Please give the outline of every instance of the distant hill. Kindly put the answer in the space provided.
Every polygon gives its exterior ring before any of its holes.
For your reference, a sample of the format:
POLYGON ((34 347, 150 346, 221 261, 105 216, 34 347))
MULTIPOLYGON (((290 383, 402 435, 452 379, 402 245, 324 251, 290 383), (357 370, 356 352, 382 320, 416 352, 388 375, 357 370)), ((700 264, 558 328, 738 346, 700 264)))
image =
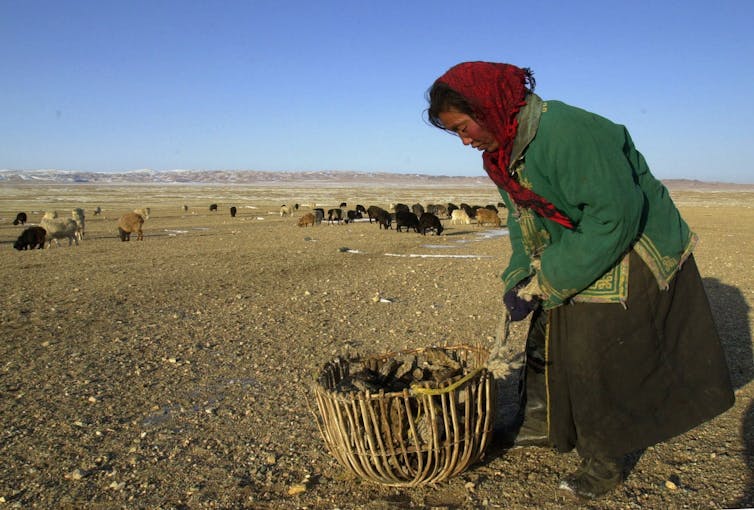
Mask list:
MULTIPOLYGON (((24 171, 12 170, 0 170, 0 183, 20 183, 116 184, 244 184, 249 185, 302 184, 307 183, 336 186, 340 185, 421 186, 442 186, 453 187, 491 184, 487 176, 451 176, 405 173, 338 171, 277 172, 242 170, 182 170, 156 171, 148 169, 120 172, 91 172, 45 169, 24 171)), ((708 182, 696 180, 675 179, 662 181, 670 190, 686 190, 709 191, 735 190, 754 191, 754 184, 740 184, 708 182)))

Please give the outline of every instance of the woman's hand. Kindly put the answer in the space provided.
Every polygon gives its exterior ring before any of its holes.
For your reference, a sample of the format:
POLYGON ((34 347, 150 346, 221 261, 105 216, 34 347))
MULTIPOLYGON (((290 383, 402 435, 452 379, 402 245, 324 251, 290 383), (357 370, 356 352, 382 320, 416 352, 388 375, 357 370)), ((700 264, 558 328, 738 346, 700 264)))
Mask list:
POLYGON ((503 300, 504 304, 510 315, 510 320, 514 322, 523 320, 530 314, 539 303, 538 298, 531 296, 527 298, 522 296, 521 293, 530 286, 533 281, 536 286, 536 277, 528 277, 520 282, 504 294, 503 300))

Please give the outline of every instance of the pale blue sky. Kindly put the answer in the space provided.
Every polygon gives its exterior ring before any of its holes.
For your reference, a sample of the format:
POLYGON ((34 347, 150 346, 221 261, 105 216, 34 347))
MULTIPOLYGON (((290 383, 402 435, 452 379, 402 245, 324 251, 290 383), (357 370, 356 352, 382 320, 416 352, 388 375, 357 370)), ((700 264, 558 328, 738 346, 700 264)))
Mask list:
POLYGON ((56 169, 99 171, 150 169, 352 170, 483 176, 480 154, 424 122, 425 92, 435 78, 456 63, 472 59, 506 62, 534 69, 538 93, 545 99, 560 99, 625 124, 658 177, 754 183, 754 0, 506 1, 445 2, 440 0, 197 1, 115 0, 78 1, 0 0, 0 169, 56 169))

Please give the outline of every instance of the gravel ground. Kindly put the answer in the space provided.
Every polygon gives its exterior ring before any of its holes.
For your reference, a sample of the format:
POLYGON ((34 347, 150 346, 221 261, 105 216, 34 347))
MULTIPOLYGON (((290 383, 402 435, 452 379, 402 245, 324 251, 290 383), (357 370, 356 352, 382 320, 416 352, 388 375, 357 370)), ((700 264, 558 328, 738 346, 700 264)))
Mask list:
MULTIPOLYGON (((502 287, 499 276, 511 251, 503 232, 446 223, 447 231, 440 237, 381 230, 367 222, 299 229, 295 219, 312 206, 335 207, 342 201, 387 207, 392 202, 496 204, 493 187, 456 189, 292 188, 55 185, 51 186, 4 186, 0 193, 0 255, 3 286, 0 314, 0 404, 1 436, 0 508, 308 508, 339 509, 594 508, 741 508, 754 506, 754 429, 752 331, 754 291, 754 192, 672 192, 684 215, 702 241, 695 254, 722 334, 737 394, 736 406, 716 419, 681 436, 637 454, 624 484, 606 498, 585 503, 557 489, 559 479, 577 467, 578 456, 541 449, 507 451, 494 441, 482 461, 448 482, 416 488, 391 488, 354 478, 326 450, 312 414, 311 384, 324 363, 343 353, 373 354, 450 343, 491 343, 499 315, 502 287), (87 234, 80 246, 18 252, 11 245, 23 228, 10 223, 23 209, 36 224, 44 210, 54 209, 66 216, 73 206, 87 210, 87 234), (120 243, 114 226, 119 214, 145 205, 153 209, 142 242, 120 243), (279 205, 296 201, 303 205, 292 217, 280 217, 279 205), (238 218, 227 214, 230 205, 239 207, 238 218), (207 211, 211 202, 219 203, 218 213, 207 211), (97 217, 91 213, 98 204, 104 211, 97 217)), ((527 325, 518 323, 511 336, 520 341, 527 325)))

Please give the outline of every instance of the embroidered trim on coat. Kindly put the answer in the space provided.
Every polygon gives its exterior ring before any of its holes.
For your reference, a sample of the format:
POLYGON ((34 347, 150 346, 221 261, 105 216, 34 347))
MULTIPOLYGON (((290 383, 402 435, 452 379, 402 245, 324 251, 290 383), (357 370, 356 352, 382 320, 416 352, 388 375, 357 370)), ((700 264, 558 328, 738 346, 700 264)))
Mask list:
POLYGON ((649 268, 655 277, 661 290, 665 290, 669 287, 669 283, 680 267, 692 252, 698 241, 698 236, 691 231, 684 252, 678 257, 664 256, 657 248, 653 241, 643 233, 633 248, 649 268))

